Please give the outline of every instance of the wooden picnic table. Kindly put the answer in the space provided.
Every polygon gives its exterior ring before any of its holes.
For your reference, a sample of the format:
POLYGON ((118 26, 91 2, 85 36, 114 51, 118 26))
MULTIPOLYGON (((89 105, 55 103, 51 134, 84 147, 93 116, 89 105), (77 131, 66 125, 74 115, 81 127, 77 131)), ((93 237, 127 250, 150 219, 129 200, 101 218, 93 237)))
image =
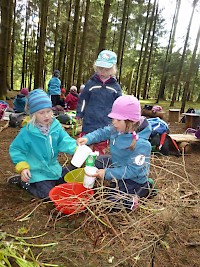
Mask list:
POLYGON ((200 114, 194 113, 182 113, 182 115, 186 116, 185 129, 190 128, 194 128, 194 129, 196 128, 199 123, 200 125, 200 114))

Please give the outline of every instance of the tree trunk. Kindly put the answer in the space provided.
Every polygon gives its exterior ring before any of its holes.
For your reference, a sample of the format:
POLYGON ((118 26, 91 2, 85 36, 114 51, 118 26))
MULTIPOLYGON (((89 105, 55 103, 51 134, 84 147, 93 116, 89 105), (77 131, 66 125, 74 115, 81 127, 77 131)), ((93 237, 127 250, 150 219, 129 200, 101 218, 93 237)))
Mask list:
POLYGON ((35 77, 34 88, 43 88, 44 86, 44 79, 43 81, 44 73, 44 54, 45 46, 46 34, 47 20, 48 10, 49 0, 44 0, 39 3, 41 3, 40 10, 40 26, 38 47, 38 53, 35 68, 35 77))
POLYGON ((165 60, 164 64, 163 69, 160 86, 158 95, 157 102, 158 103, 160 99, 163 100, 164 100, 164 96, 165 86, 167 80, 169 64, 171 60, 172 50, 174 46, 174 41, 177 25, 178 21, 178 17, 180 9, 181 0, 177 0, 176 8, 174 14, 171 28, 168 45, 167 48, 165 60))
POLYGON ((13 22, 12 29, 11 46, 11 63, 10 76, 11 84, 10 84, 12 91, 14 88, 14 67, 15 51, 15 35, 16 23, 15 19, 16 21, 16 0, 14 1, 13 10, 13 22))
POLYGON ((63 44, 61 39, 60 50, 59 66, 62 66, 61 71, 61 84, 66 87, 66 69, 68 45, 69 32, 69 28, 70 22, 71 12, 72 0, 70 0, 70 2, 66 4, 66 14, 68 14, 67 20, 65 25, 65 22, 63 25, 63 33, 66 32, 63 35, 64 42, 63 44), (63 60, 61 57, 62 45, 64 46, 63 56, 63 60))
POLYGON ((125 0, 124 2, 123 13, 122 21, 121 25, 119 42, 118 49, 117 57, 118 61, 119 75, 119 82, 120 84, 121 74, 122 63, 123 55, 122 57, 123 49, 123 43, 125 39, 125 33, 126 33, 125 29, 127 18, 129 4, 129 0, 125 0))
POLYGON ((153 49, 154 40, 155 34, 156 25, 156 21, 158 17, 158 3, 157 5, 157 9, 156 6, 156 1, 158 0, 155 0, 154 3, 152 14, 152 19, 151 17, 152 23, 152 24, 154 23, 153 27, 153 31, 152 33, 150 49, 148 57, 147 67, 145 79, 144 83, 143 98, 144 99, 146 99, 147 95, 148 88, 147 87, 149 78, 149 74, 150 68, 151 60, 153 49), (156 8, 156 13, 155 11, 156 8))
POLYGON ((190 83, 190 81, 193 73, 195 76, 195 60, 197 51, 200 38, 200 25, 199 27, 196 39, 195 45, 192 56, 188 73, 184 87, 182 102, 181 109, 182 114, 184 111, 187 98, 187 96, 190 92, 190 87, 189 89, 190 83))
POLYGON ((194 0, 193 3, 193 9, 191 14, 189 23, 188 27, 185 41, 182 55, 181 60, 178 71, 178 73, 175 83, 174 90, 172 98, 170 105, 170 106, 174 106, 175 101, 176 99, 178 88, 179 83, 181 75, 182 70, 185 57, 186 50, 188 42, 190 31, 191 26, 193 17, 196 4, 198 1, 199 0, 194 0))
MULTIPOLYGON (((137 97, 139 100, 140 96, 141 88, 143 76, 143 74, 145 66, 146 58, 147 60, 148 51, 150 36, 152 28, 153 22, 152 18, 151 17, 150 21, 148 33, 145 45, 145 48, 142 61, 140 70, 139 75, 139 79, 137 93, 137 97)), ((153 10, 152 12, 152 17, 153 15, 153 10)), ((148 24, 148 19, 147 22, 148 24)))
POLYGON ((83 32, 81 46, 80 51, 79 68, 78 72, 77 85, 78 89, 80 86, 82 82, 83 84, 83 76, 82 78, 83 71, 83 67, 85 47, 86 41, 86 37, 88 26, 89 18, 88 13, 89 15, 90 1, 91 0, 87 0, 86 2, 85 19, 84 25, 83 28, 83 32))
POLYGON ((67 88, 68 88, 74 83, 73 74, 75 63, 75 59, 77 43, 78 29, 79 16, 79 12, 80 0, 76 0, 75 3, 75 9, 73 25, 71 41, 70 54, 68 65, 68 71, 67 88))
POLYGON ((105 0, 103 14, 101 26, 100 40, 99 42, 98 53, 105 49, 106 47, 106 36, 108 23, 110 8, 111 4, 111 0, 105 0))
POLYGON ((112 20, 113 23, 112 24, 114 28, 113 33, 113 38, 112 47, 112 51, 116 50, 115 49, 116 37, 116 33, 117 27, 116 26, 118 19, 119 7, 120 3, 118 0, 117 3, 116 15, 117 16, 113 17, 113 22, 112 20))
POLYGON ((60 13, 60 0, 58 0, 57 4, 58 6, 57 8, 56 23, 54 38, 54 45, 53 60, 53 67, 52 71, 58 68, 58 63, 57 65, 56 60, 58 45, 58 41, 59 33, 58 28, 59 30, 60 13))
POLYGON ((8 59, 9 49, 9 45, 8 43, 10 30, 9 27, 11 25, 9 21, 10 17, 10 10, 12 5, 12 1, 10 0, 1 0, 0 5, 1 15, 0 34, 0 86, 0 99, 4 99, 7 92, 8 87, 7 82, 7 71, 8 59))
POLYGON ((147 13, 145 21, 145 26, 144 28, 142 41, 141 46, 139 58, 136 71, 135 86, 135 90, 134 88, 135 94, 135 96, 136 94, 139 100, 139 95, 137 94, 137 90, 138 80, 141 64, 141 63, 143 52, 144 43, 146 35, 147 27, 148 23, 148 19, 150 11, 150 8, 151 0, 149 0, 148 4, 147 13))
POLYGON ((21 88, 25 87, 25 65, 26 57, 27 41, 27 28, 29 16, 28 13, 28 7, 26 7, 26 12, 25 23, 24 38, 23 52, 22 63, 22 75, 21 84, 21 88))

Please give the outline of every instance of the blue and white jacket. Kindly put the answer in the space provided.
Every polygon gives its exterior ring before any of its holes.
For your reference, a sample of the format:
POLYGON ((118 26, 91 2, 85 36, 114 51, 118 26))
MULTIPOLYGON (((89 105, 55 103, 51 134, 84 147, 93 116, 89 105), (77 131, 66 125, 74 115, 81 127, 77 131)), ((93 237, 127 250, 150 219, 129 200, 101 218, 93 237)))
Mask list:
POLYGON ((148 139, 151 133, 151 127, 146 120, 142 123, 147 127, 140 126, 138 130, 137 134, 139 138, 136 142, 136 147, 132 150, 129 148, 132 142, 132 133, 120 133, 115 130, 113 126, 108 126, 85 135, 88 140, 88 145, 106 140, 110 140, 110 150, 112 162, 112 167, 106 168, 105 177, 106 180, 110 180, 114 178, 118 180, 125 179, 130 179, 140 184, 144 184, 147 180, 149 174, 150 162, 151 149, 151 145, 148 139))
POLYGON ((62 172, 62 168, 58 161, 58 152, 64 152, 72 155, 74 153, 76 146, 76 140, 69 136, 67 132, 63 130, 63 129, 60 123, 57 119, 53 119, 49 132, 47 136, 41 133, 41 131, 31 123, 24 126, 16 137, 11 144, 9 150, 10 156, 13 162, 17 166, 21 165, 21 172, 25 167, 22 166, 27 166, 31 173, 30 183, 32 183, 47 180, 56 180, 60 178, 62 172))
POLYGON ((60 79, 58 77, 54 77, 54 76, 49 80, 48 85, 48 93, 50 96, 53 95, 60 95, 61 93, 61 88, 60 90, 61 83, 60 79))
POLYGON ((122 94, 121 88, 119 84, 116 79, 117 78, 112 77, 104 83, 100 80, 97 74, 94 74, 91 78, 86 84, 84 89, 80 96, 78 103, 76 116, 83 119, 82 132, 88 133, 93 131, 99 128, 102 128, 110 124, 111 120, 107 115, 111 112, 112 106, 117 97, 121 96, 122 94))

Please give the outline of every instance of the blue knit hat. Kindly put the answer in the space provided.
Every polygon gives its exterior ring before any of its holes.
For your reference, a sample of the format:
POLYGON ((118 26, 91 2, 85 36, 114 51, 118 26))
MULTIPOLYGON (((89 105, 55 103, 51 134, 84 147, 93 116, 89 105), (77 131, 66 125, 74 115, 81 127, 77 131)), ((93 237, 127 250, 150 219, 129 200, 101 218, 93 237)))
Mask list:
POLYGON ((52 108, 52 103, 48 95, 41 89, 36 89, 32 91, 31 91, 28 96, 28 107, 30 114, 32 114, 40 110, 47 108, 52 108))
POLYGON ((53 76, 58 77, 60 77, 60 71, 58 70, 54 70, 53 75, 53 76))

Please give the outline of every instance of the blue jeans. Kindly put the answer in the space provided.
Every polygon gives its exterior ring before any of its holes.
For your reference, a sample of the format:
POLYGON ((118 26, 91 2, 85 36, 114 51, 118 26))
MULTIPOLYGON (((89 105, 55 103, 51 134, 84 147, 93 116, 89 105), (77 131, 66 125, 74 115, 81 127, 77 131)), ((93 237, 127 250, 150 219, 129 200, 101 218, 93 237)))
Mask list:
POLYGON ((74 169, 76 168, 70 164, 67 167, 62 169, 62 173, 61 177, 57 180, 47 180, 34 183, 32 183, 29 185, 24 186, 24 190, 25 189, 30 193, 36 197, 42 199, 48 199, 49 197, 49 193, 51 189, 57 185, 65 183, 64 178, 65 174, 74 169))

